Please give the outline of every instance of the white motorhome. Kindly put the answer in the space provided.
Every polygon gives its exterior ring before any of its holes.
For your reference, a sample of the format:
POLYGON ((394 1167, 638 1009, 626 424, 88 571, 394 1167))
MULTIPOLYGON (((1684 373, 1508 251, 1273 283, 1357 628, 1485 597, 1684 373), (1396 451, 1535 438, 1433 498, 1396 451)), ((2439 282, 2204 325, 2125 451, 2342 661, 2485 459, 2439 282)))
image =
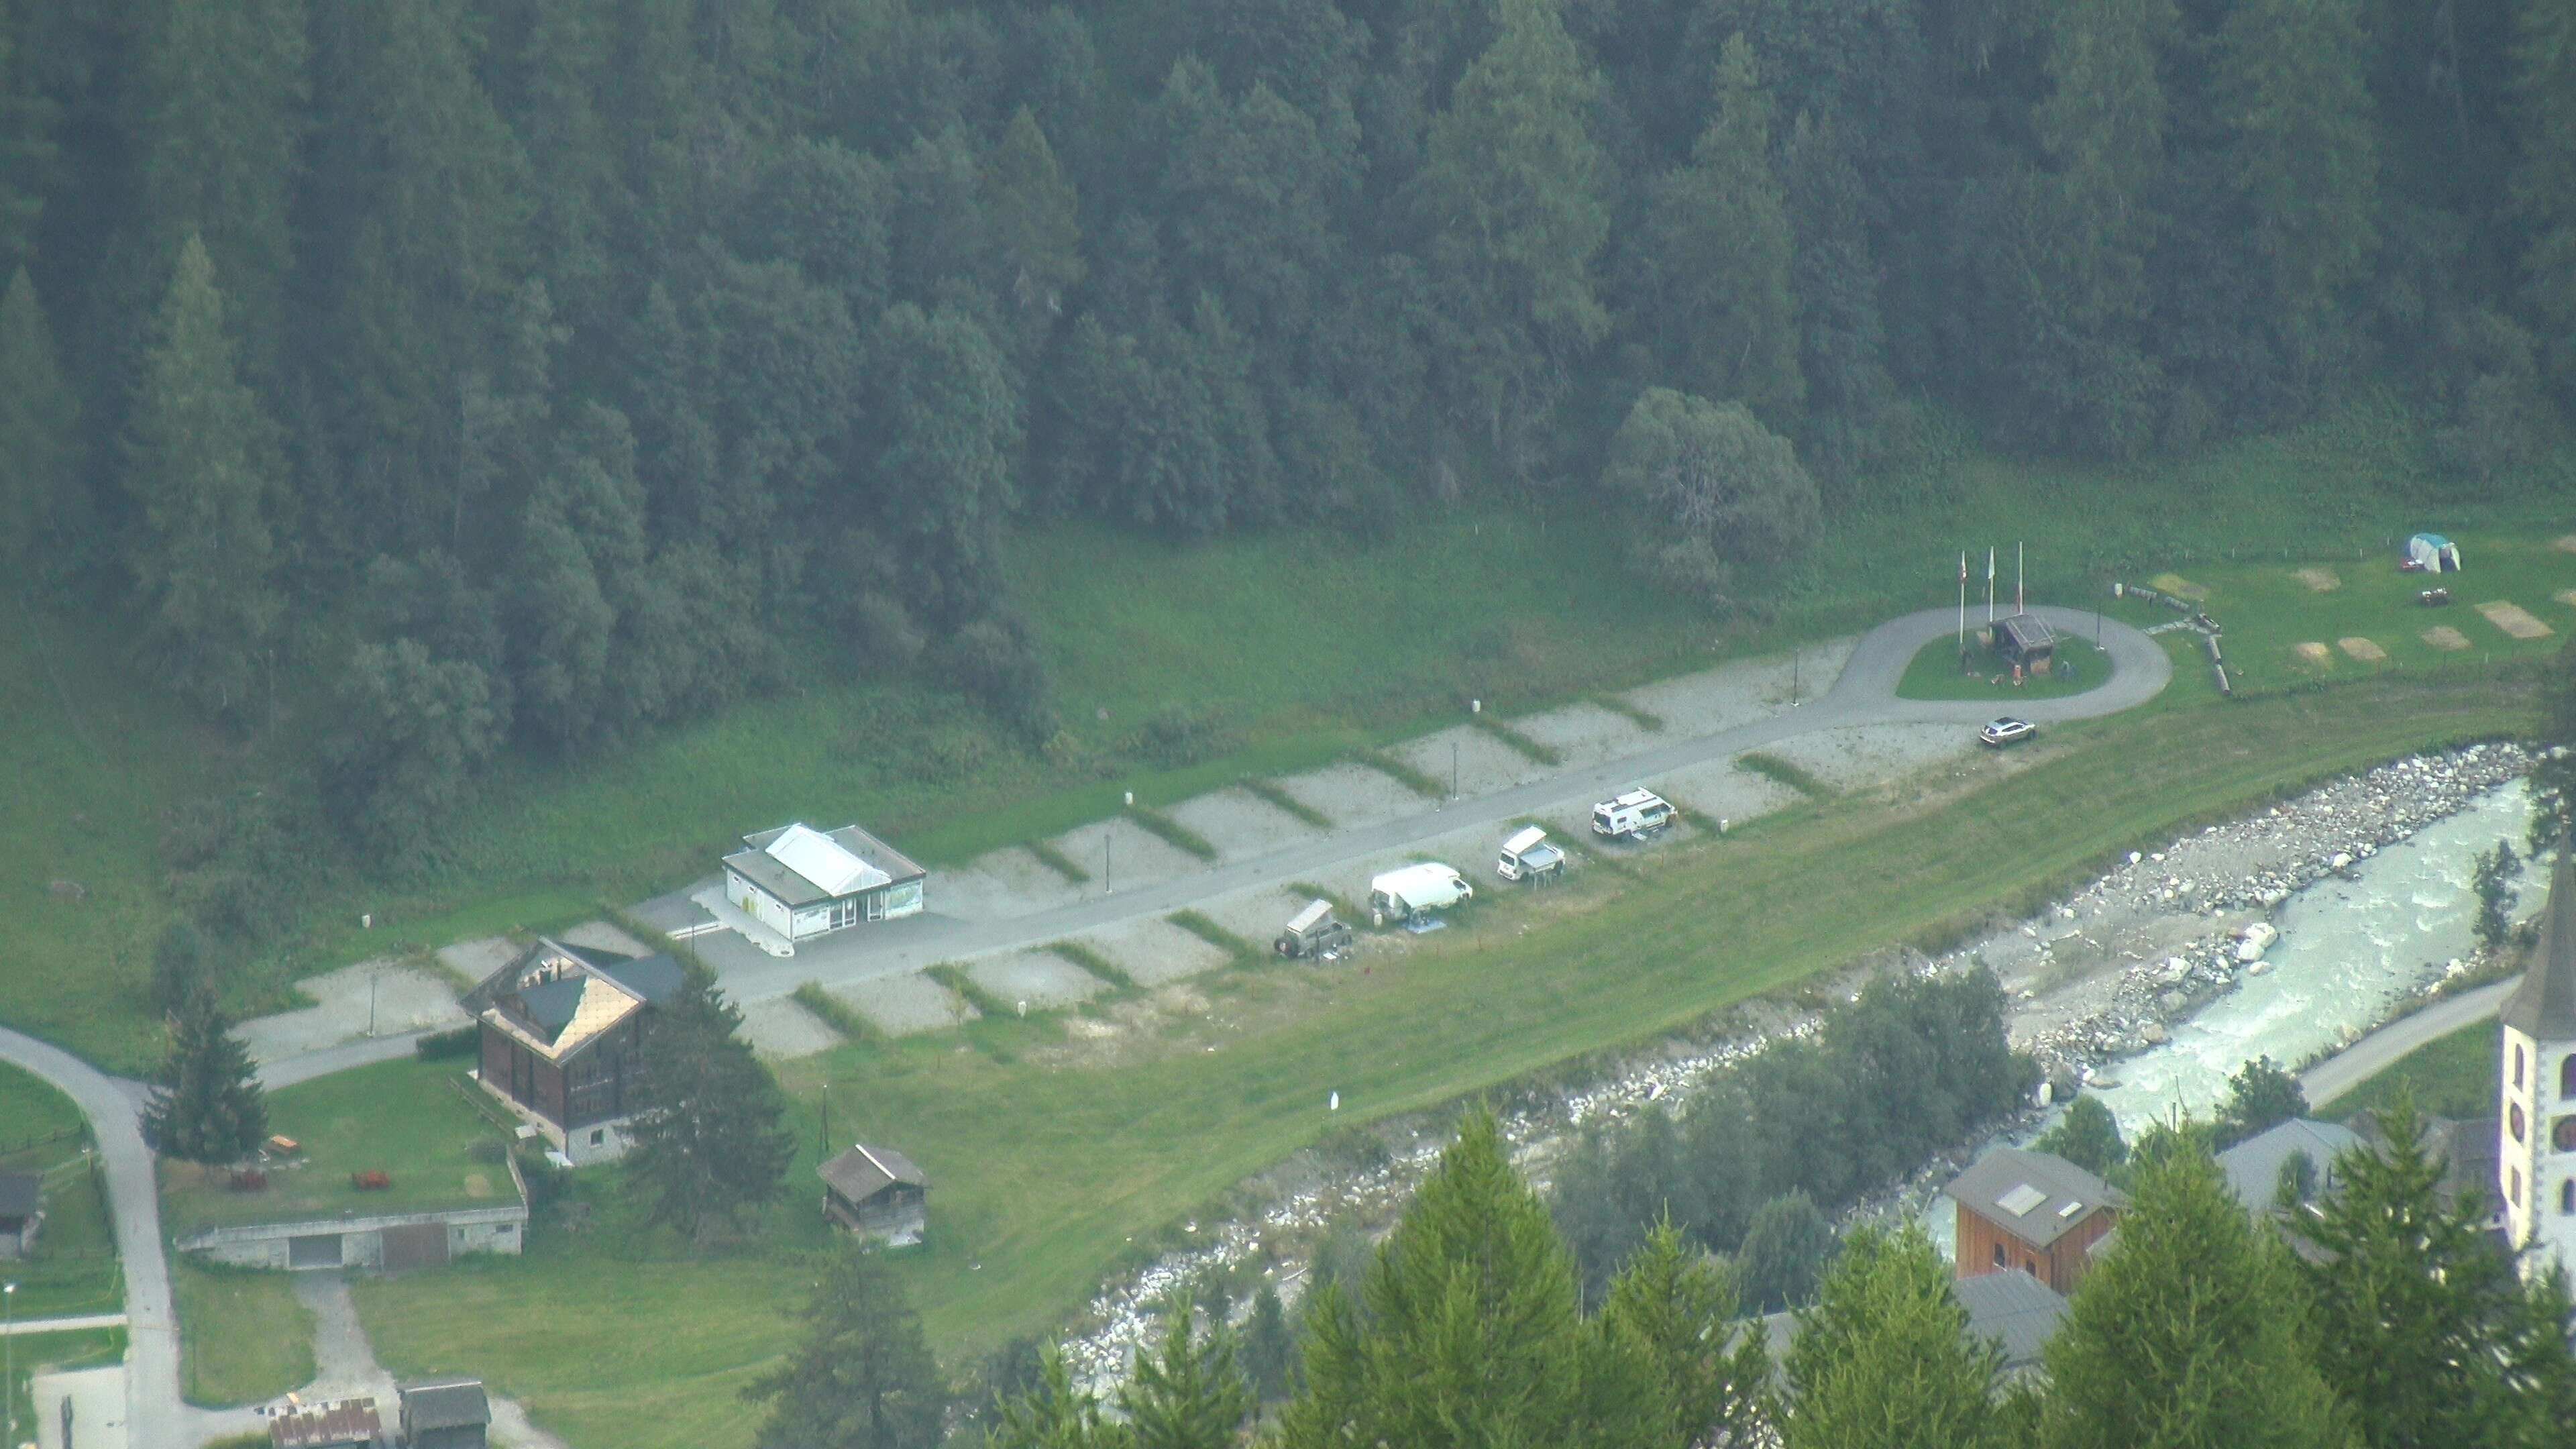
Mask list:
POLYGON ((1553 877, 1564 865, 1565 857, 1562 850, 1546 841, 1545 832, 1538 826, 1528 826, 1508 837, 1501 846, 1497 870, 1505 881, 1539 881, 1553 877))
POLYGON ((1373 915, 1379 922, 1408 920, 1417 915, 1439 910, 1473 897, 1473 888, 1458 871, 1442 863, 1421 863, 1381 874, 1371 880, 1369 903, 1373 915))
POLYGON ((1594 807, 1592 828, 1596 834, 1614 839, 1646 839, 1658 833, 1671 824, 1677 813, 1669 803, 1654 793, 1638 787, 1594 807))

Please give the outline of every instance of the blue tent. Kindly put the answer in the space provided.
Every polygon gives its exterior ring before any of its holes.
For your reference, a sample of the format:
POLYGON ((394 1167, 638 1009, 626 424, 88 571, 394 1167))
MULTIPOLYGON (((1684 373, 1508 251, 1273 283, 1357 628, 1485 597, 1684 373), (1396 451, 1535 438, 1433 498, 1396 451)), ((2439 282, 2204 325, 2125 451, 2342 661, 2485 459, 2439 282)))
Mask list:
POLYGON ((2456 572, 2461 570, 2462 564, 2458 546, 2438 533, 2418 533, 2410 538, 2406 547, 2407 561, 2429 573, 2456 572))

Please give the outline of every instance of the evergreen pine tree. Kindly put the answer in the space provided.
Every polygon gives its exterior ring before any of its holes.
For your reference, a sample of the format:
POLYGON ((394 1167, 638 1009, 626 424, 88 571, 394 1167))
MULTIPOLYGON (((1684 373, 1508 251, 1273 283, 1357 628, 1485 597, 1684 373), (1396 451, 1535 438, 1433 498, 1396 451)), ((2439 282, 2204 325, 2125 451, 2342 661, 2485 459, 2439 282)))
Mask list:
POLYGON ((2317 1249, 2298 1263, 2316 1305, 2316 1361, 2327 1382, 2356 1413, 2369 1449, 2503 1449, 2543 1443, 2540 1398, 2508 1377, 2510 1342, 2524 1291, 2508 1259, 2483 1240, 2484 1207, 2473 1200, 2446 1207, 2439 1194, 2446 1165, 2427 1142, 2410 1093, 2402 1084, 2396 1101, 2378 1114, 2380 1144, 2344 1154, 2334 1165, 2336 1186, 2296 1228, 2317 1249))
POLYGON ((1596 293, 1593 264, 1610 226, 1601 186, 1608 166, 1588 127, 1601 81, 1564 28, 1559 0, 1501 0, 1496 38, 1466 70, 1425 139, 1422 167, 1412 182, 1411 213, 1425 236, 1423 257, 1443 294, 1449 335, 1437 350, 1448 400, 1464 424, 1487 434, 1508 465, 1526 475, 1529 440, 1565 387, 1571 366, 1608 330, 1609 318, 1596 293))
POLYGON ((216 713, 238 716, 250 712, 259 665, 284 605, 273 578, 278 554, 271 517, 279 479, 274 433, 253 392, 238 379, 210 255, 193 236, 181 250, 130 416, 125 486, 142 510, 142 527, 133 533, 128 562, 141 587, 143 663, 151 676, 216 713))
POLYGON ((1782 1372, 1786 1405, 1774 1413, 1785 1449, 2005 1449, 1997 1405, 1999 1354, 1967 1333, 1967 1318, 1950 1290, 1951 1273, 1927 1239, 1911 1226, 1897 1235, 1866 1227, 1852 1233, 1811 1310, 1801 1313, 1782 1372))
POLYGON ((1273 1403, 1287 1396, 1294 1384, 1296 1361, 1296 1340, 1276 1287, 1266 1281, 1255 1295, 1252 1312, 1244 1331, 1242 1356, 1244 1373, 1261 1404, 1273 1403))
POLYGON ((2091 1269, 2045 1353, 2050 1380, 2043 1441, 2052 1449, 2096 1449, 2105 1444, 2151 1443, 2181 1449, 2342 1449, 2352 1424, 2313 1361, 2310 1313, 2284 1246, 2230 1195, 2208 1153, 2176 1132, 2160 1132, 2141 1144, 2129 1208, 2120 1219, 2118 1244, 2091 1269))
POLYGON ((1129 1381, 1119 1392, 1118 1401, 1137 1449, 1231 1449, 1258 1403, 1254 1391, 1237 1366, 1234 1337, 1222 1324, 1213 1325, 1203 1339, 1194 1341, 1192 1310, 1185 1304, 1168 1315, 1158 1347, 1136 1358, 1129 1381))
POLYGON ((0 299, 0 437, 9 440, 0 450, 0 564, 20 586, 62 579, 66 559, 87 547, 86 510, 79 483, 80 413, 60 370, 52 336, 27 270, 17 267, 0 299))
POLYGON ((1044 1354, 1037 1385, 1024 1394, 1002 1400, 997 1407, 998 1421, 987 1435, 988 1449, 1135 1449, 1134 1431, 1128 1423, 1104 1418, 1097 1398, 1090 1391, 1074 1388, 1061 1351, 1050 1347, 1044 1354))
MULTIPOLYGON (((652 1010, 643 1051, 653 1065, 643 1089, 645 1105, 632 1126, 631 1173, 649 1194, 648 1221, 673 1227, 702 1241, 718 1229, 738 1227, 743 1214, 777 1199, 794 1147, 780 1124, 786 1101, 773 1079, 737 1034, 743 1015, 719 990, 711 973, 693 964, 682 987, 652 1010)), ((871 1274, 853 1268, 846 1285, 854 1293, 871 1274)))
POLYGON ((2512 204, 2526 245, 2521 258, 2523 308, 2545 340, 2544 370, 2562 396, 2576 405, 2576 190, 2567 179, 2576 173, 2576 10, 2557 0, 2520 0, 2515 9, 2512 63, 2517 162, 2512 179, 2512 204))
POLYGON ((1792 420, 1804 395, 1792 283, 1792 233, 1784 191, 1773 170, 1771 135, 1773 105, 1749 45, 1740 34, 1727 40, 1715 75, 1715 114, 1694 147, 1691 164, 1654 183, 1643 248, 1646 323, 1662 336, 1687 392, 1742 403, 1777 428, 1792 420))
POLYGON ((941 1443, 949 1395, 903 1287, 878 1252, 844 1246, 835 1251, 801 1316, 806 1334, 783 1365, 747 1386, 744 1398, 771 1405, 755 1441, 759 1449, 932 1449, 941 1443))
POLYGON ((211 1000, 199 996, 177 1017, 160 1079, 140 1115, 145 1138, 161 1156, 211 1166, 247 1160, 268 1134, 264 1095, 248 1051, 211 1000))
POLYGON ((2217 89, 2231 124, 2230 158, 2234 187, 2251 221, 2251 244, 2271 288, 2265 313, 2298 394, 2312 393, 2323 370, 2348 360, 2353 287, 2365 278, 2376 242, 2377 156, 2365 62, 2368 53, 2362 0, 2247 0, 2220 27, 2217 89))
POLYGON ((1510 1165, 1496 1122, 1480 1112, 1469 1117, 1382 1248, 1364 1283, 1365 1321, 1349 1313, 1337 1286, 1319 1290, 1310 1308, 1304 1391, 1281 1411, 1279 1442, 1286 1449, 1381 1443, 1416 1449, 1463 1449, 1498 1444, 1581 1446, 1633 1443, 1655 1407, 1648 1396, 1603 1392, 1635 1387, 1615 1374, 1615 1359, 1580 1316, 1573 1267, 1542 1206, 1510 1165))
POLYGON ((1802 1306, 1809 1300, 1831 1263, 1838 1242, 1830 1224, 1804 1192, 1793 1192, 1766 1203, 1754 1216, 1737 1253, 1735 1269, 1749 1308, 1764 1313, 1802 1306))
POLYGON ((1077 194, 1031 112, 1025 107, 1018 110, 980 169, 980 210, 991 251, 987 272, 1016 323, 1020 358, 1029 360, 1066 312, 1066 301, 1085 275, 1077 194))
POLYGON ((1750 1443, 1761 1424, 1759 1399, 1770 1368, 1763 1334, 1738 1331, 1738 1294, 1724 1264, 1688 1250, 1669 1220, 1658 1223, 1609 1287, 1600 1317, 1602 1329, 1616 1350, 1643 1367, 1661 1408, 1648 1442, 1678 1445, 1750 1443))

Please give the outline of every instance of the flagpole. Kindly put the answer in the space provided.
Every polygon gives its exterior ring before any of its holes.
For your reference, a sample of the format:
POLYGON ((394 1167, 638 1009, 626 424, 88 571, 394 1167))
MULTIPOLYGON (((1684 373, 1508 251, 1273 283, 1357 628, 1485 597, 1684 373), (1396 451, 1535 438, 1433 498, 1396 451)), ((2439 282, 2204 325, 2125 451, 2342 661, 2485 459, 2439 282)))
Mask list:
POLYGON ((1967 553, 1963 550, 1958 578, 1959 588, 1958 621, 1958 646, 1963 659, 1966 652, 1964 640, 1964 615, 1965 585, 1967 581, 1967 553))
POLYGON ((2026 605, 2024 594, 2023 544, 2017 540, 2016 551, 2016 614, 2026 613, 2026 605))
POLYGON ((1995 549, 1990 545, 1988 577, 1989 589, 1989 620, 1990 626, 1996 618, 1995 602, 1995 549))

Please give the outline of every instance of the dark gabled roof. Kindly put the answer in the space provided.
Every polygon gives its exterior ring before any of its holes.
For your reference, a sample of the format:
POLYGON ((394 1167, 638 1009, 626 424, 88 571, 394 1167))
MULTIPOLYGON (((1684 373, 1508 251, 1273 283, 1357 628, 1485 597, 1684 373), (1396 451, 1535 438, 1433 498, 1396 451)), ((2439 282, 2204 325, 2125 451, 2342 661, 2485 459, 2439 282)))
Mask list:
POLYGON ((684 983, 682 967, 665 953, 639 959, 603 950, 572 948, 542 937, 530 950, 486 979, 463 1000, 478 1016, 557 1061, 567 1060, 635 1010, 668 997, 684 983))
POLYGON ((2013 646, 2026 652, 2052 646, 2057 638, 2054 629, 2041 617, 2026 612, 1997 619, 1995 626, 2000 640, 2008 638, 2013 646))
POLYGON ((483 1426, 490 1421, 488 1400, 482 1380, 473 1378, 452 1378, 409 1382, 397 1389, 409 1427, 412 1431, 483 1426))
POLYGON ((625 960, 601 968, 601 973, 638 994, 648 1003, 659 1003, 678 991, 685 979, 683 969, 675 959, 665 953, 649 957, 625 960))
POLYGON ((2576 1039, 2576 844, 2561 848, 2553 873, 2542 933, 2530 956, 2523 980, 2501 1008, 2501 1021, 2537 1041, 2561 1042, 2576 1039))
POLYGON ((21 1219, 34 1216, 40 1208, 43 1178, 38 1174, 14 1171, 0 1171, 0 1218, 21 1219))
POLYGON ((270 1437, 277 1449, 337 1449, 341 1446, 372 1446, 378 1443, 383 1428, 372 1398, 358 1398, 315 1405, 270 1421, 270 1437))
POLYGON ((1998 1271, 1956 1280, 1953 1291, 1967 1314, 1969 1334, 1995 1341, 2001 1350, 2005 1369, 2020 1369, 2035 1364, 2067 1308, 2067 1300, 2030 1274, 2018 1271, 1998 1271))
POLYGON ((894 1184, 927 1187, 926 1175, 904 1155, 891 1149, 860 1144, 819 1166, 817 1175, 844 1199, 857 1204, 894 1184))
POLYGON ((1991 1151, 1944 1189, 1946 1194, 2023 1242, 2042 1249, 2102 1208, 2125 1206, 2127 1199, 2093 1175, 2055 1155, 2008 1147, 1991 1151))

